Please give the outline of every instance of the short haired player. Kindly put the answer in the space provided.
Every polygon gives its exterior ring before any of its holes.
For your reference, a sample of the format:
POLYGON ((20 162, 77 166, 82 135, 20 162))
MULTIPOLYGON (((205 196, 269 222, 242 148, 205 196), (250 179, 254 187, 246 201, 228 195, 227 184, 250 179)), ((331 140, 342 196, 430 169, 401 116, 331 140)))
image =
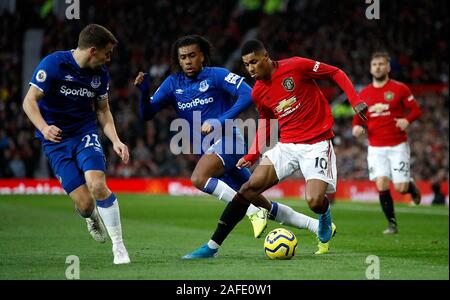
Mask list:
POLYGON ((370 180, 375 181, 379 194, 379 200, 383 211, 388 221, 388 227, 384 230, 384 234, 394 234, 398 232, 397 222, 395 216, 393 201, 390 191, 390 180, 394 183, 395 190, 402 194, 410 194, 415 204, 419 204, 421 200, 421 194, 410 175, 410 149, 408 144, 406 130, 410 124, 421 116, 421 111, 411 91, 405 84, 389 78, 390 68, 390 58, 388 52, 377 52, 372 55, 370 63, 370 72, 372 76, 372 83, 367 86, 359 93, 369 106, 366 123, 362 123, 358 118, 353 118, 353 128, 352 132, 355 137, 360 137, 367 133, 369 142, 367 159, 370 180))
POLYGON ((109 107, 108 100, 109 71, 106 65, 110 60, 117 41, 113 34, 105 27, 95 24, 90 24, 79 33, 78 45, 75 50, 54 52, 43 59, 37 67, 31 80, 29 89, 24 99, 23 109, 36 128, 36 136, 41 140, 44 153, 47 157, 54 174, 59 180, 65 191, 73 201, 79 215, 86 219, 89 232, 96 241, 105 243, 108 233, 113 245, 114 264, 125 264, 130 262, 129 256, 123 242, 119 206, 115 194, 111 192, 106 183, 105 155, 100 142, 96 124, 97 120, 104 133, 112 143, 114 150, 126 164, 130 158, 127 146, 119 139, 109 107))

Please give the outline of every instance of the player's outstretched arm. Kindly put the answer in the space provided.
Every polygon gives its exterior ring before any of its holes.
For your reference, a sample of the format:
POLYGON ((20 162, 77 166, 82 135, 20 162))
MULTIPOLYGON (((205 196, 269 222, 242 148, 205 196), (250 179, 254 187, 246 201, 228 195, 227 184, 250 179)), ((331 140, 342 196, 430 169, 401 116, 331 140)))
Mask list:
POLYGON ((299 68, 305 75, 309 76, 314 79, 331 79, 343 90, 356 113, 363 121, 367 121, 366 113, 368 108, 367 104, 362 100, 356 91, 352 83, 344 71, 334 66, 304 58, 299 58, 297 61, 299 68))
POLYGON ((112 142, 114 151, 119 155, 123 162, 128 163, 129 159, 129 151, 127 146, 121 142, 118 136, 114 123, 113 117, 109 107, 108 99, 106 99, 101 101, 97 102, 96 108, 97 116, 99 123, 104 133, 108 138, 112 142))
POLYGON ((56 126, 52 125, 48 125, 43 118, 38 105, 39 100, 44 96, 44 92, 31 85, 24 99, 23 104, 23 109, 26 114, 33 124, 42 134, 46 140, 51 141, 57 143, 61 141, 61 136, 62 130, 56 126))
MULTIPOLYGON (((148 73, 139 72, 137 76, 134 81, 134 85, 139 89, 141 93, 140 102, 140 117, 145 121, 151 120, 164 106, 159 102, 155 101, 151 101, 150 94, 150 78, 148 73)), ((164 101, 164 97, 163 98, 164 101)))

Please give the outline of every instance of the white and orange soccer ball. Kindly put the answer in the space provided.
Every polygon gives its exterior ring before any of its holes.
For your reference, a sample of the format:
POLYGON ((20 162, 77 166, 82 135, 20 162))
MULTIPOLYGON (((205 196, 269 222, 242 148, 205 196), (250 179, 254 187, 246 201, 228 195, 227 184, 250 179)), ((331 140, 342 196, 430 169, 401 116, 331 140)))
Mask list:
POLYGON ((264 250, 267 257, 271 259, 283 260, 290 259, 294 256, 297 248, 298 242, 296 237, 293 232, 284 228, 276 228, 269 233, 266 237, 264 243, 264 250))

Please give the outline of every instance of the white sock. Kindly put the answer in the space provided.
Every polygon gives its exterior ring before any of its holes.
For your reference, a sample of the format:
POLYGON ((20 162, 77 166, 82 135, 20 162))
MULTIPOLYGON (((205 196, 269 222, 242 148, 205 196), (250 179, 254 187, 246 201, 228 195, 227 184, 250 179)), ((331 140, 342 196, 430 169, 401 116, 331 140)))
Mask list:
POLYGON ((220 248, 220 245, 219 245, 214 241, 213 240, 209 240, 208 244, 207 242, 209 248, 212 249, 216 249, 220 248))
MULTIPOLYGON (((120 216, 120 211, 117 199, 111 193, 111 196, 107 198, 110 199, 112 195, 114 197, 113 204, 108 207, 104 207, 97 205, 99 213, 104 223, 113 244, 123 243, 121 223, 120 216)), ((97 200, 97 204, 101 203, 102 201, 97 200)))
MULTIPOLYGON (((215 196, 220 200, 226 203, 228 203, 232 201, 237 192, 234 190, 224 182, 218 179, 214 178, 209 178, 205 186, 204 191, 215 196), (214 189, 212 190, 211 186, 212 182, 217 182, 217 183, 214 189)), ((257 207, 252 204, 251 203, 246 213, 247 217, 255 213, 261 209, 257 207)))
POLYGON ((282 224, 295 227, 301 229, 307 229, 311 232, 317 235, 318 233, 319 220, 310 217, 295 211, 290 207, 279 203, 276 203, 278 206, 277 214, 276 215, 275 220, 282 224))

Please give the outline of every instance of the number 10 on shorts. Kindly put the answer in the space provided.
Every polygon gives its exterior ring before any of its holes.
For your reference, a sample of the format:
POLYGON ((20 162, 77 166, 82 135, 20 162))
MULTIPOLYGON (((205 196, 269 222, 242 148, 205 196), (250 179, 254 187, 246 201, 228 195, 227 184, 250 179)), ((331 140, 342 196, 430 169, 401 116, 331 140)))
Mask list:
POLYGON ((328 163, 326 159, 322 157, 323 158, 317 157, 315 159, 315 168, 319 168, 319 166, 322 170, 326 170, 328 166, 328 163))

